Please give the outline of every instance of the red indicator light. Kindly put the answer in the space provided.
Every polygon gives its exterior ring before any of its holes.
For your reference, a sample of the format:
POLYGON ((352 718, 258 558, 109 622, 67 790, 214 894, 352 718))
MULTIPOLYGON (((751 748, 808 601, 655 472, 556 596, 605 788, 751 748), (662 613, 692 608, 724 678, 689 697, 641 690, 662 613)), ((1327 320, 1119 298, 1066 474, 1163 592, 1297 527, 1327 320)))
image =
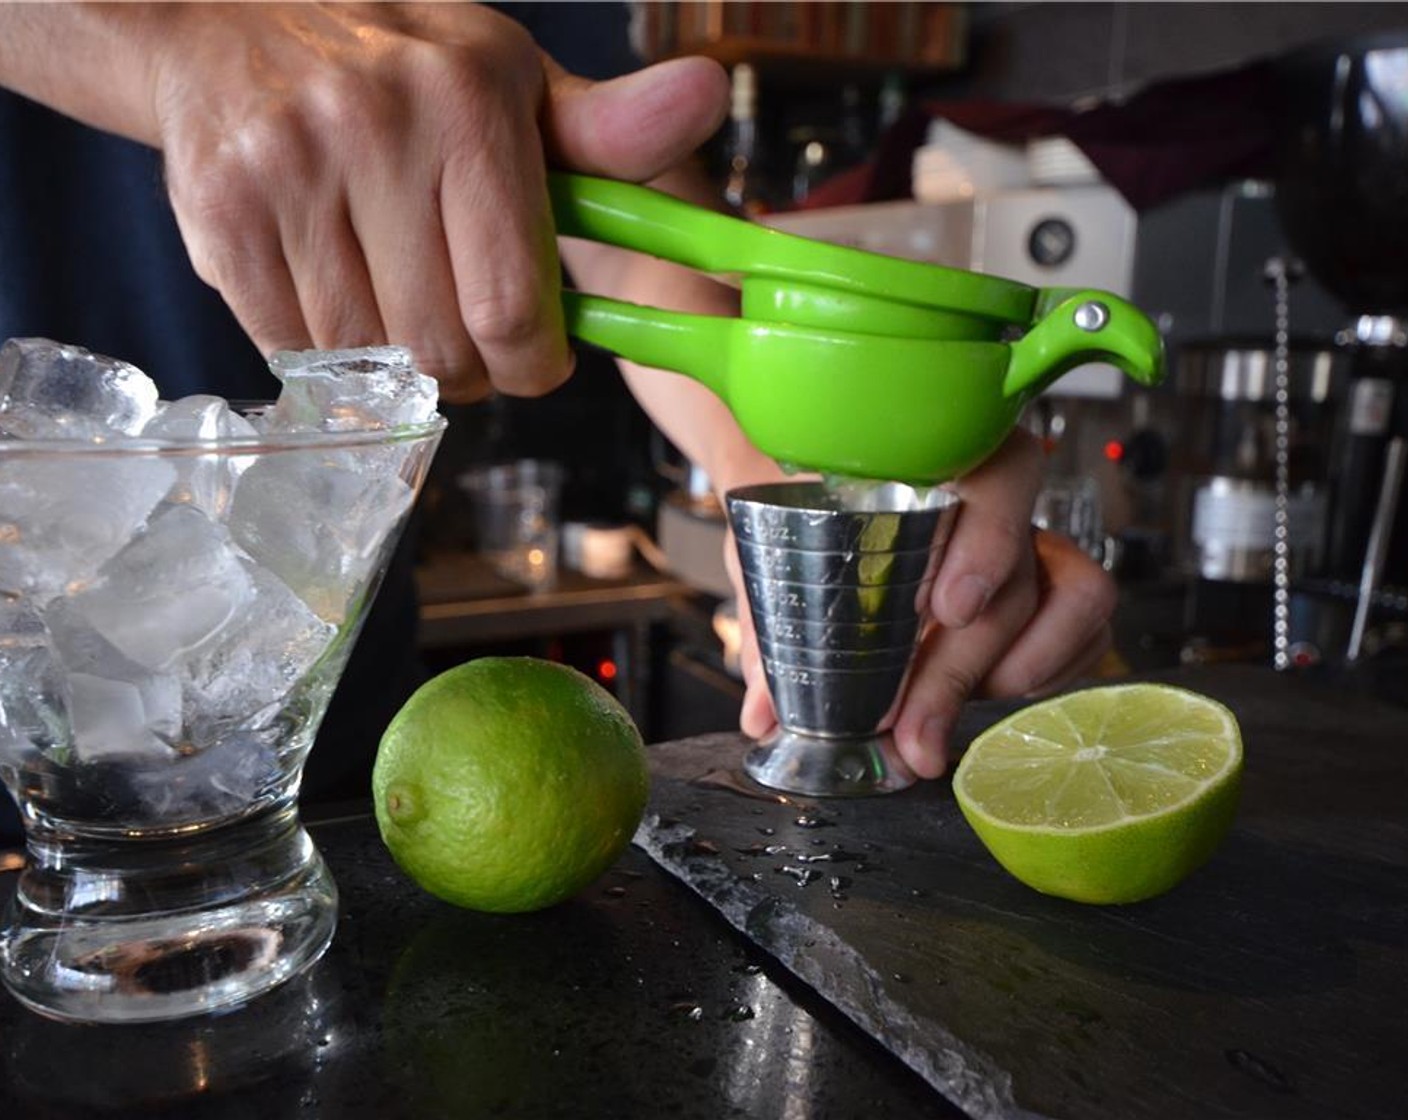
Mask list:
POLYGON ((1111 440, 1106 443, 1103 450, 1106 459, 1112 462, 1120 462, 1124 456, 1124 447, 1122 443, 1116 440, 1111 440))
POLYGON ((612 681, 618 676, 618 668, 614 661, 607 659, 602 659, 597 666, 597 674, 600 679, 604 681, 612 681))

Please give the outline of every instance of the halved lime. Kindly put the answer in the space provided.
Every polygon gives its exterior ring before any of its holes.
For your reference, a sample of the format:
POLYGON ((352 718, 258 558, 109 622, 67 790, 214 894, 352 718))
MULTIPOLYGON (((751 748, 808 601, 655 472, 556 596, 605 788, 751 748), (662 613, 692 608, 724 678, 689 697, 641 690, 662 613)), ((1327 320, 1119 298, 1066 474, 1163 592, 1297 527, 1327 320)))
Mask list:
POLYGON ((1101 687, 1055 697, 1022 709, 976 737, 954 773, 953 790, 962 812, 993 856, 1019 880, 1044 893, 1089 903, 1129 903, 1164 893, 1205 862, 1224 838, 1236 811, 1242 766, 1242 742, 1236 718, 1225 706, 1201 694, 1165 685, 1142 683, 1101 687))

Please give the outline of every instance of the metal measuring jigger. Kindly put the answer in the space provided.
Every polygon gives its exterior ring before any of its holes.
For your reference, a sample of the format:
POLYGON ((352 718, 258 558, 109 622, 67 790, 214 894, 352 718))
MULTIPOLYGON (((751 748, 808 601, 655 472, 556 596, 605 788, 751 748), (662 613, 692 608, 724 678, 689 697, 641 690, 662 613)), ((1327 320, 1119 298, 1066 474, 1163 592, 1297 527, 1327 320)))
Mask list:
POLYGON ((813 796, 856 796, 897 791, 913 783, 914 775, 898 756, 885 722, 904 683, 926 617, 929 594, 957 507, 957 497, 943 488, 917 489, 897 483, 867 484, 838 492, 813 482, 788 482, 739 488, 725 496, 764 669, 780 728, 748 753, 743 764, 748 775, 767 787, 813 796))

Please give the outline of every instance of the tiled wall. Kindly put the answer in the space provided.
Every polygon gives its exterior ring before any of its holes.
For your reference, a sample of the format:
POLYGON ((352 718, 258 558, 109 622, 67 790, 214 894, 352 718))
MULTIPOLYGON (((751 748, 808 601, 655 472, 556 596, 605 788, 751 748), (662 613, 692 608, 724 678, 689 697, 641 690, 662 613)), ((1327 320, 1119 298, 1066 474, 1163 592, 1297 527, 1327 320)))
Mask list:
POLYGON ((952 92, 1014 100, 1033 100, 1068 104, 1099 95, 1118 97, 1156 80, 1233 67, 1256 58, 1271 56, 1323 38, 1408 28, 1408 4, 1336 2, 1106 3, 1024 2, 975 3, 971 9, 971 65, 952 92))

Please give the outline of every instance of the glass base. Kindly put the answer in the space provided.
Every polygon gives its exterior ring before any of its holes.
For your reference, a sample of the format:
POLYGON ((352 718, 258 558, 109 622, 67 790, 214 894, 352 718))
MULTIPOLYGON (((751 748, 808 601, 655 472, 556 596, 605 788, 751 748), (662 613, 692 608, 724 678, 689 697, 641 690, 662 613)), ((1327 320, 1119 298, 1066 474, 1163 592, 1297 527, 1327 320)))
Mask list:
POLYGON ((0 927, 0 980, 24 1004, 44 1015, 90 1022, 140 1022, 173 1019, 236 1006, 294 976, 317 960, 332 939, 337 913, 336 886, 291 803, 202 833, 166 838, 101 839, 30 833, 28 860, 0 927))
POLYGON ((744 759, 744 771, 762 785, 786 792, 819 797, 845 797, 868 796, 895 792, 908 788, 917 778, 900 757, 889 732, 860 737, 825 737, 806 734, 783 728, 751 749, 744 759))

